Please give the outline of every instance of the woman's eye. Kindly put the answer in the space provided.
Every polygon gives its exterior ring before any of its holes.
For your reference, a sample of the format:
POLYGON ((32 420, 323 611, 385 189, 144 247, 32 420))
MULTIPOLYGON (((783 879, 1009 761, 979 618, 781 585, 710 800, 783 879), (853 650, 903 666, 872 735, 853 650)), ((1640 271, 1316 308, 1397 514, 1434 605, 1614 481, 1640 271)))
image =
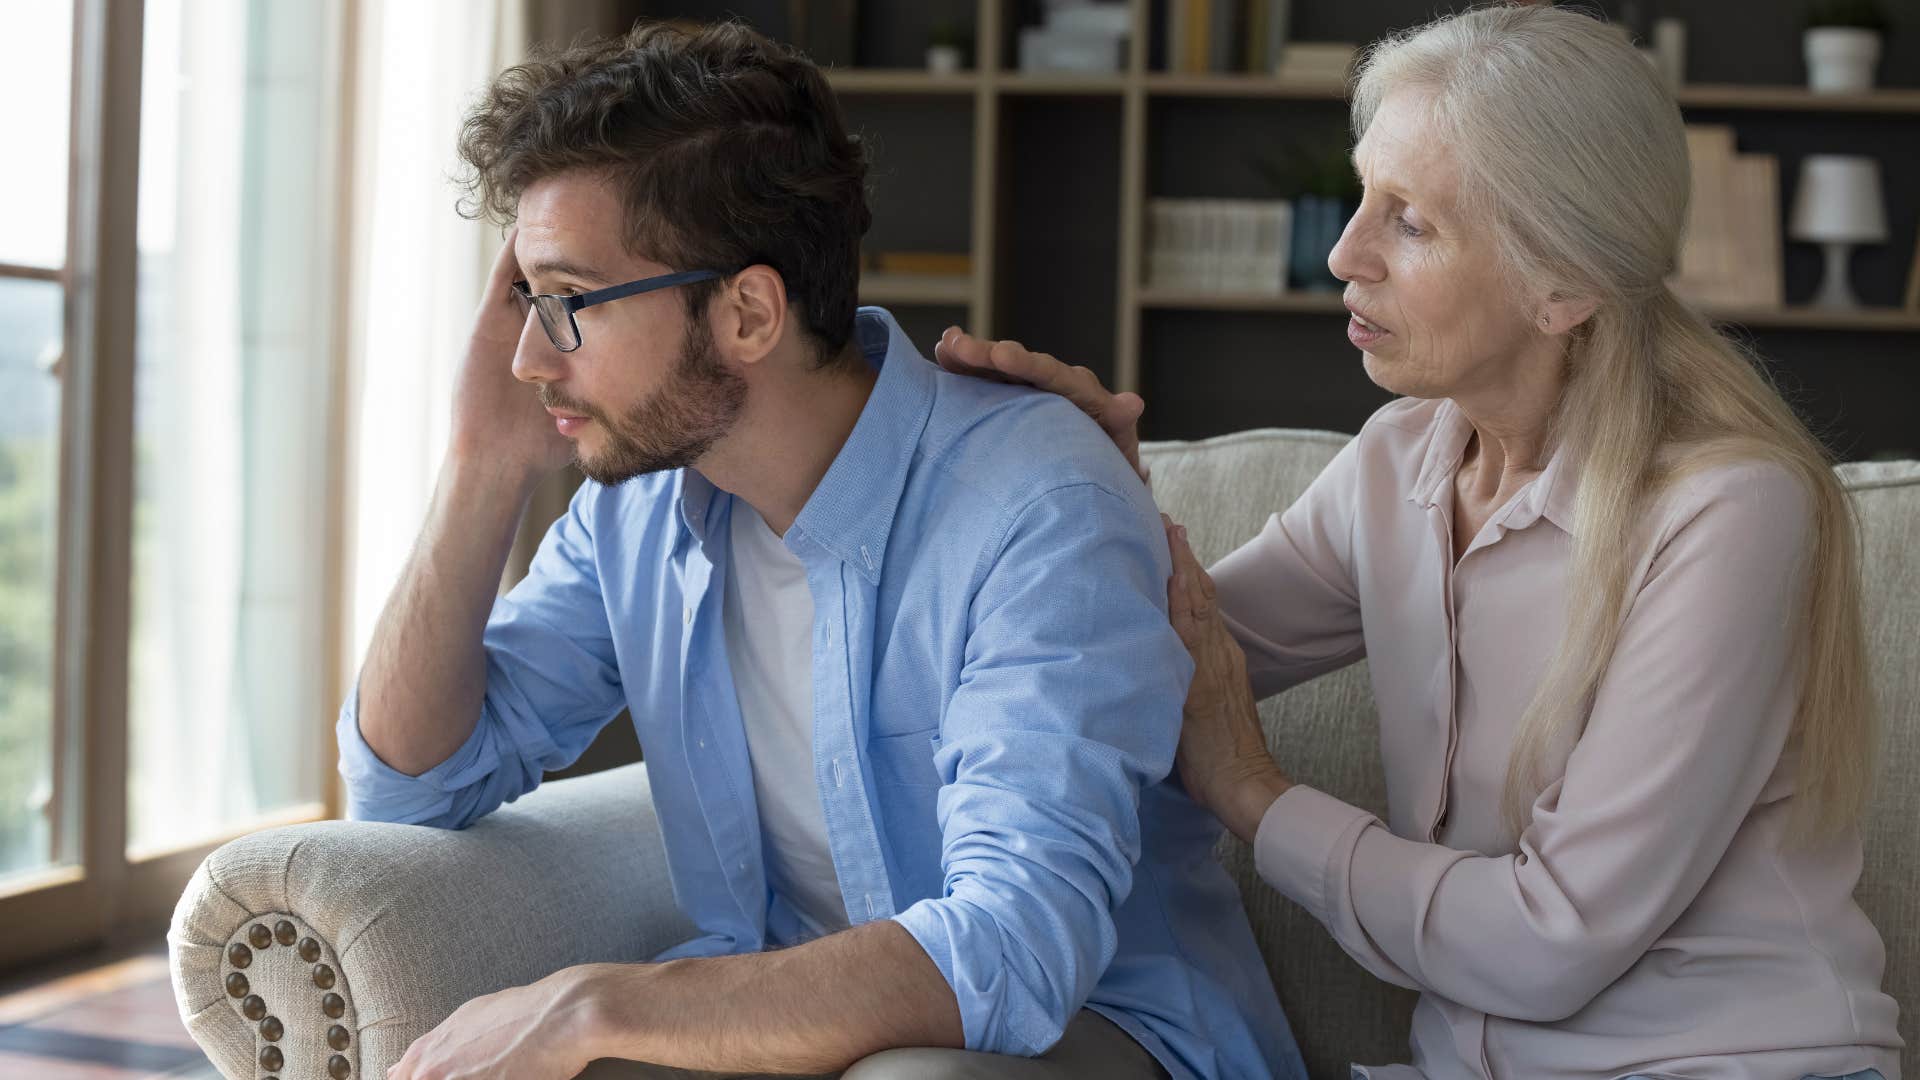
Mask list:
POLYGON ((1400 231, 1408 237, 1417 237, 1423 235, 1423 230, 1410 223, 1404 214, 1395 214, 1394 220, 1400 231))

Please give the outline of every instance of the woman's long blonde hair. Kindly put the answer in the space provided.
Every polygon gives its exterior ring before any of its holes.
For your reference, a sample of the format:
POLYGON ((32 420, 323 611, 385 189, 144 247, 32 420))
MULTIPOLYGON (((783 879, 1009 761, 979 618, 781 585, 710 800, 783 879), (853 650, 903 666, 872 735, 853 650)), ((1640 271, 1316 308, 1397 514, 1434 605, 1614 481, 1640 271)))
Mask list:
POLYGON ((1852 824, 1862 813, 1870 785, 1874 719, 1861 619, 1855 531, 1849 499, 1831 470, 1828 454, 1749 357, 1667 288, 1686 219, 1691 175, 1683 126, 1674 99, 1621 32, 1586 14, 1552 6, 1480 7, 1391 37, 1369 48, 1354 79, 1353 123, 1360 136, 1387 95, 1405 88, 1426 94, 1435 130, 1459 162, 1466 219, 1489 222, 1517 301, 1534 305, 1552 295, 1598 302, 1593 316, 1574 332, 1567 356, 1567 381, 1553 424, 1554 440, 1579 472, 1574 535, 1567 577, 1568 623, 1559 651, 1515 733, 1503 803, 1504 817, 1517 836, 1553 765, 1578 739, 1616 646, 1627 600, 1637 528, 1667 484, 1704 465, 1731 460, 1773 461, 1801 479, 1813 520, 1800 618, 1802 672, 1792 743, 1800 755, 1794 834, 1804 838, 1852 824))

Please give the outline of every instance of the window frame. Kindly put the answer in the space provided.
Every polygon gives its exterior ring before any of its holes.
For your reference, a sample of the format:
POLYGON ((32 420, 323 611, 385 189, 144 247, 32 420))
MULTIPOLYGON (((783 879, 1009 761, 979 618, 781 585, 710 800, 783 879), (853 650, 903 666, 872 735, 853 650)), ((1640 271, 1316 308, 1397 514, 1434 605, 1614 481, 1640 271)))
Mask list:
MULTIPOLYGON (((201 840, 131 858, 127 852, 128 762, 136 341, 138 179, 145 0, 75 0, 68 183, 68 239, 65 265, 57 270, 0 263, 0 278, 56 281, 63 289, 63 343, 55 374, 61 381, 53 658, 53 868, 10 878, 0 891, 0 973, 64 952, 152 937, 164 929, 189 877, 214 848, 260 828, 338 817, 342 799, 333 754, 318 755, 320 801, 290 807, 201 840)), ((333 228, 331 301, 327 454, 322 630, 316 663, 329 700, 317 703, 316 715, 329 718, 344 694, 346 343, 351 316, 345 277, 352 229, 333 228)), ((326 45, 338 107, 326 139, 333 145, 333 205, 320 210, 351 222, 356 0, 342 0, 333 42, 326 45)))

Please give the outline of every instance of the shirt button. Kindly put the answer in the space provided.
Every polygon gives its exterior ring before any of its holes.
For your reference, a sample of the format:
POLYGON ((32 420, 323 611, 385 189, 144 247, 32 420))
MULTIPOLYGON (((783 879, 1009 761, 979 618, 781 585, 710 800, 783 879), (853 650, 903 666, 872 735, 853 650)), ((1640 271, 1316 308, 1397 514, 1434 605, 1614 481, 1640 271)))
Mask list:
POLYGON ((693 620, 694 610, 691 606, 685 608, 684 616, 686 624, 690 625, 693 620))
POLYGON ((706 743, 703 738, 697 740, 697 747, 701 749, 706 749, 706 743))

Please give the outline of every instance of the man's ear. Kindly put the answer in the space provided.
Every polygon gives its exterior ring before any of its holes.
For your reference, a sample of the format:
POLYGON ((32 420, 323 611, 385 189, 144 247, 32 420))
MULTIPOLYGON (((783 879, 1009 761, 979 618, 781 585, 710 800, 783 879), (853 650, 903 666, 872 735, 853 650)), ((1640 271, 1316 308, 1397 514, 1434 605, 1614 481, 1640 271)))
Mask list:
POLYGON ((743 364, 757 363, 772 351, 784 333, 789 313, 784 281, 778 272, 763 264, 757 264, 741 271, 725 283, 714 304, 714 345, 723 356, 743 364))

